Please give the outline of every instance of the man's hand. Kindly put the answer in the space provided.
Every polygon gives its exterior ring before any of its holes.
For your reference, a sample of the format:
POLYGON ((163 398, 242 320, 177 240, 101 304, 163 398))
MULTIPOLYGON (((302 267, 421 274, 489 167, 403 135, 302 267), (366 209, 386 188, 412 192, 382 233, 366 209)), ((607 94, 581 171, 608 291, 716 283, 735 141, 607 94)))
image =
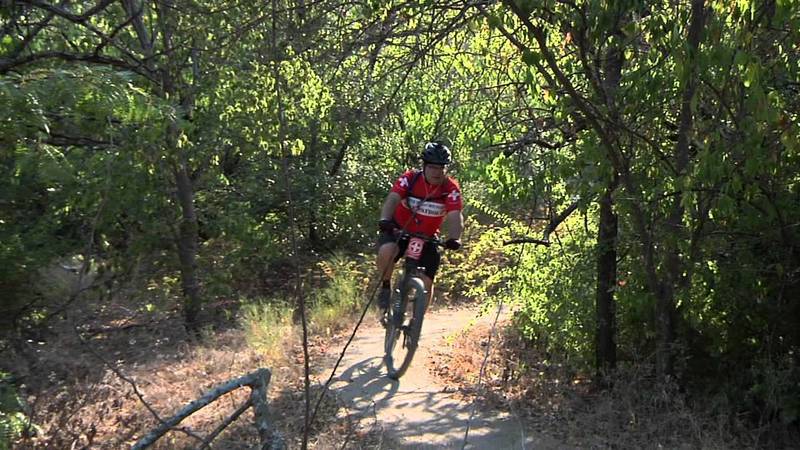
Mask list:
POLYGON ((456 250, 460 249, 462 245, 459 239, 448 239, 444 244, 444 248, 451 250, 456 250))
POLYGON ((397 227, 396 223, 391 219, 380 219, 378 222, 378 227, 381 231, 389 233, 392 233, 397 227))

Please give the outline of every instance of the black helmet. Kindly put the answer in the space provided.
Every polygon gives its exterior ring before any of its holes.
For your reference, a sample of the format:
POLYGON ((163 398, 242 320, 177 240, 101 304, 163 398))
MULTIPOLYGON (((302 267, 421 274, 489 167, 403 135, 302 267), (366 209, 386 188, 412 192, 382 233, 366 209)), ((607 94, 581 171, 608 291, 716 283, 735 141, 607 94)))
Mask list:
POLYGON ((449 165, 452 161, 450 149, 444 144, 437 142, 428 142, 425 146, 422 155, 422 160, 426 163, 441 165, 449 165))

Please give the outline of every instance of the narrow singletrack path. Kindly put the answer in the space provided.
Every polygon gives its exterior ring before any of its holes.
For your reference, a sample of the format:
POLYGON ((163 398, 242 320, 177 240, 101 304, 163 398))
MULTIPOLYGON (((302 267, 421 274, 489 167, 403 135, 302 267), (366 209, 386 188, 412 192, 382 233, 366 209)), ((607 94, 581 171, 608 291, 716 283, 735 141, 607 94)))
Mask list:
MULTIPOLYGON (((427 363, 433 348, 442 348, 446 338, 477 322, 492 323, 494 313, 479 318, 477 308, 429 310, 425 317, 420 345, 408 372, 398 381, 390 380, 382 363, 384 331, 373 319, 364 322, 344 358, 341 367, 331 387, 348 408, 353 419, 363 421, 375 421, 389 439, 386 448, 417 449, 463 448, 465 431, 473 408, 471 403, 444 386, 429 372, 427 363)), ((491 449, 562 448, 546 437, 529 433, 517 418, 506 412, 482 409, 478 406, 471 421, 467 449, 491 449)))

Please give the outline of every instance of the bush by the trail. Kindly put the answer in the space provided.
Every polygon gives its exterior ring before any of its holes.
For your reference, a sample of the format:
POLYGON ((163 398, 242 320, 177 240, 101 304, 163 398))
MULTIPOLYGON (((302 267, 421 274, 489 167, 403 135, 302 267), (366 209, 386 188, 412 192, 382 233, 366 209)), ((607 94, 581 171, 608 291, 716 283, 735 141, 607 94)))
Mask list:
POLYGON ((12 448, 12 443, 21 436, 25 428, 29 426, 29 419, 23 411, 23 401, 20 397, 15 386, 13 384, 10 374, 0 371, 0 450, 4 450, 12 448))
POLYGON ((292 319, 292 308, 284 302, 261 300, 260 301, 246 302, 241 309, 241 321, 247 343, 250 347, 259 352, 269 359, 285 358, 284 343, 293 332, 292 319))
POLYGON ((310 329, 317 334, 327 334, 352 325, 349 317, 364 305, 364 281, 369 284, 368 272, 372 272, 372 268, 365 264, 361 265, 356 261, 343 255, 336 255, 329 259, 321 262, 317 265, 324 275, 323 285, 311 292, 308 318, 310 329))

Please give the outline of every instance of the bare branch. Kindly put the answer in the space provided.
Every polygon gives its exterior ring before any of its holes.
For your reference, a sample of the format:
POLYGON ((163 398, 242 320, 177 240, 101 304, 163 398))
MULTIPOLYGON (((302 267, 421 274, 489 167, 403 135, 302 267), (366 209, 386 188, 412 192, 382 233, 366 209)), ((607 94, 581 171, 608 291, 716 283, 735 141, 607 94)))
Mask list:
MULTIPOLYGON (((74 330, 78 338, 87 350, 107 367, 116 375, 131 386, 134 392, 139 400, 151 414, 154 418, 164 426, 165 423, 153 408, 144 398, 135 381, 124 374, 114 365, 108 361, 98 352, 84 339, 79 330, 76 327, 74 330)), ((188 429, 180 428, 178 430, 198 440, 202 441, 204 439, 188 429)), ((171 429, 172 425, 166 429, 171 429)))
MULTIPOLYGON (((182 421, 191 415, 209 404, 220 397, 234 390, 248 385, 253 391, 264 388, 268 385, 271 377, 271 372, 265 368, 261 368, 251 373, 229 381, 212 389, 202 396, 188 404, 167 420, 161 421, 161 425, 154 429, 137 442, 132 448, 132 450, 140 450, 148 447, 182 421)), ((204 441, 201 437, 200 441, 204 441)))
POLYGON ((238 409, 227 418, 211 433, 206 437, 203 443, 200 448, 202 450, 210 447, 210 445, 215 438, 231 424, 241 416, 246 410, 252 406, 252 402, 249 399, 241 405, 238 409))
MULTIPOLYGON (((73 146, 94 147, 110 147, 112 142, 97 140, 90 137, 80 136, 72 136, 56 132, 51 130, 49 134, 51 136, 43 141, 48 144, 59 147, 73 146)), ((40 129, 40 131, 47 133, 45 129, 40 129)))
POLYGON ((19 56, 30 44, 37 35, 48 25, 55 15, 51 13, 43 20, 35 25, 32 30, 27 33, 21 42, 14 51, 9 54, 8 59, 13 59, 19 56))
POLYGON ((526 237, 524 238, 520 238, 508 240, 503 242, 503 245, 509 245, 527 243, 532 243, 548 247, 552 244, 546 240, 535 239, 535 238, 526 237))
POLYGON ((44 52, 34 53, 18 59, 0 58, 0 74, 5 74, 14 69, 37 61, 51 59, 58 59, 70 62, 86 62, 94 64, 116 67, 125 70, 131 71, 143 76, 148 79, 155 81, 151 74, 138 64, 132 64, 123 60, 118 59, 105 56, 90 54, 76 54, 59 51, 46 51, 44 52))
POLYGON ((83 23, 93 16, 103 11, 107 7, 116 0, 103 0, 93 7, 87 10, 82 15, 75 14, 62 7, 51 4, 38 0, 22 0, 21 3, 26 3, 30 5, 50 12, 73 22, 79 23, 83 23))
POLYGON ((543 232, 543 240, 549 240, 549 235, 567 218, 576 210, 579 204, 579 200, 574 201, 574 202, 558 215, 552 218, 543 232))
MULTIPOLYGON (((69 21, 80 25, 101 39, 101 44, 97 47, 102 48, 109 43, 114 44, 113 38, 91 24, 89 20, 93 15, 99 13, 113 1, 105 0, 85 13, 80 15, 75 14, 59 6, 49 4, 38 0, 28 1, 29 4, 54 14, 69 21)), ((118 45, 114 45, 115 48, 133 61, 139 62, 139 59, 126 48, 118 45)))

